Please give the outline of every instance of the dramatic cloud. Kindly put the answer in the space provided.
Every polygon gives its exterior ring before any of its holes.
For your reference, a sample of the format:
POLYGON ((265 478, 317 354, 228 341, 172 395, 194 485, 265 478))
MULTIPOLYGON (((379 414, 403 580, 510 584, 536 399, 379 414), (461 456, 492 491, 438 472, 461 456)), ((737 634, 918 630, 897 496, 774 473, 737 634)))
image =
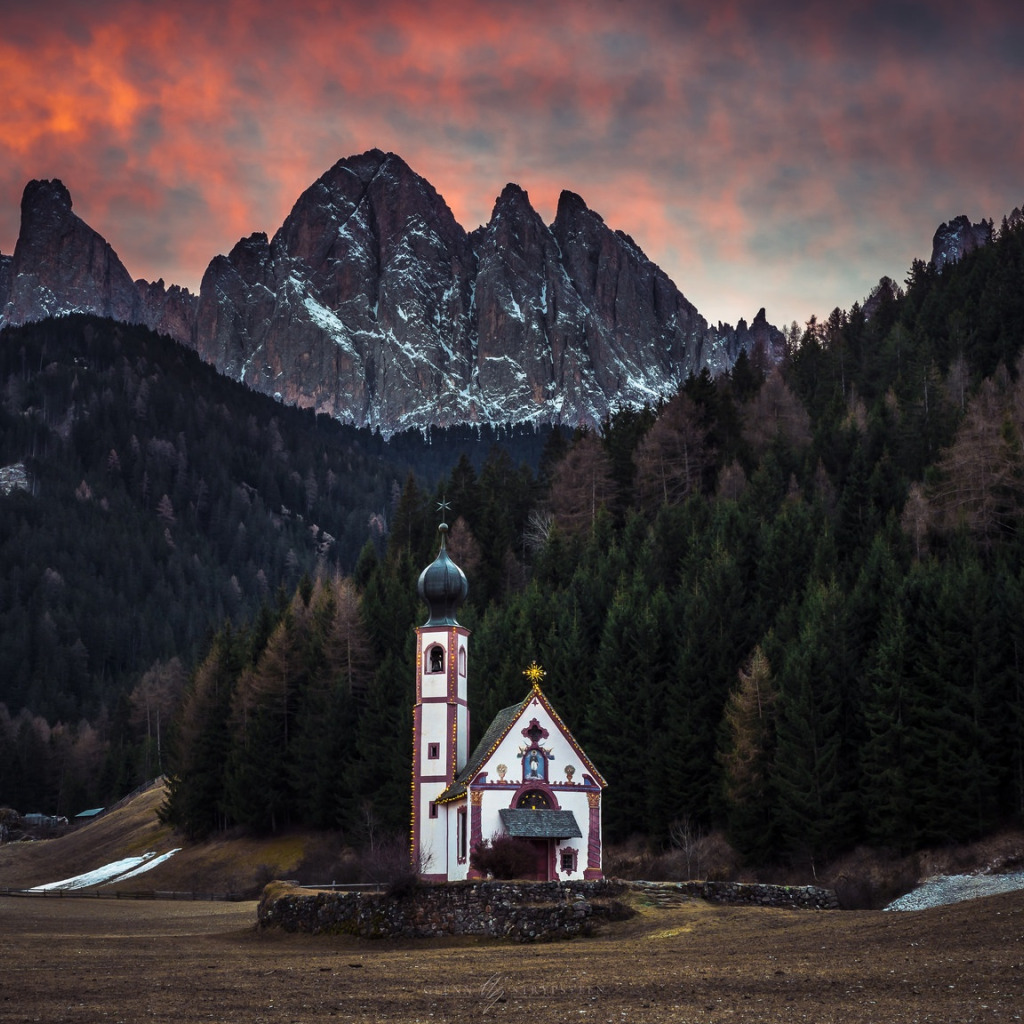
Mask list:
POLYGON ((136 0, 13 1, 0 44, 0 250, 10 253, 17 237, 20 194, 30 178, 60 177, 71 190, 77 212, 109 240, 134 275, 197 287, 208 260, 254 230, 275 231, 302 190, 340 158, 374 147, 395 151, 439 190, 467 229, 484 222, 505 182, 517 181, 549 222, 562 188, 579 193, 610 225, 631 235, 711 321, 751 317, 762 304, 774 322, 802 321, 863 298, 880 275, 902 276, 914 256, 927 256, 934 227, 958 214, 997 219, 1024 201, 1020 107, 1024 86, 1024 12, 1011 1, 854 2, 839 9, 813 2, 565 0, 561 3, 478 0, 348 2, 244 0, 159 6, 136 0))

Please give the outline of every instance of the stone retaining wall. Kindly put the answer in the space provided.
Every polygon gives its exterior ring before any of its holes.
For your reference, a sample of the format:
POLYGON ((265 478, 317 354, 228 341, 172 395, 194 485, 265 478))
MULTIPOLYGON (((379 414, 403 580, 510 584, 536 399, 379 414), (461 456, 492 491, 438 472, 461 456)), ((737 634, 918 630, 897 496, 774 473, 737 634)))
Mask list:
POLYGON ((636 890, 656 898, 660 893, 704 899, 712 903, 798 909, 831 910, 840 910, 838 898, 832 890, 811 886, 785 886, 765 884, 697 881, 680 882, 634 882, 628 883, 636 890))
POLYGON ((620 920, 633 914, 623 899, 630 890, 647 896, 656 904, 668 899, 700 898, 718 903, 809 909, 839 909, 833 892, 817 888, 709 882, 656 883, 603 880, 597 881, 531 883, 491 881, 419 886, 401 895, 375 895, 347 892, 313 892, 283 883, 273 883, 264 890, 257 912, 259 928, 278 927, 291 932, 349 934, 365 938, 426 938, 459 935, 472 935, 526 942, 558 940, 588 934, 596 920, 620 920))
POLYGON ((442 885, 422 884, 407 894, 395 896, 339 892, 311 892, 274 882, 265 890, 257 911, 259 927, 277 926, 292 932, 353 934, 365 938, 423 938, 459 935, 475 935, 526 942, 564 939, 587 933, 595 918, 611 919, 631 916, 632 911, 615 898, 625 892, 625 884, 600 881, 525 883, 491 881, 442 885))

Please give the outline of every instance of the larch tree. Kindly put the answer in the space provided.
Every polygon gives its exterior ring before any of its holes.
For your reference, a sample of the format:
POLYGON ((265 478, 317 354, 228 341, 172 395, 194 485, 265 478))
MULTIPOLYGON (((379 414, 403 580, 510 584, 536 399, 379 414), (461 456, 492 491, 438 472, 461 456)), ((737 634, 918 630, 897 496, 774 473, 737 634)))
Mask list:
POLYGON ((781 371, 777 368, 771 372, 758 392, 743 408, 743 437, 755 452, 761 453, 777 439, 794 448, 804 448, 811 442, 811 422, 807 411, 785 381, 781 371))
POLYGON ((566 455, 554 468, 550 496, 551 508, 558 526, 569 536, 585 533, 593 527, 600 511, 611 506, 615 495, 615 489, 611 463, 598 436, 589 430, 580 436, 566 455))
POLYGON ((1004 373, 996 379, 986 379, 972 399, 952 445, 943 451, 937 465, 937 481, 928 488, 927 496, 938 528, 945 533, 962 526, 985 544, 1013 529, 1024 513, 1024 412, 1024 385, 1019 381, 1013 386, 1004 373))
POLYGON ((725 706, 718 759, 723 771, 723 790, 729 834, 742 850, 755 856, 766 856, 773 847, 773 812, 770 786, 775 740, 775 718, 778 695, 769 660, 759 644, 738 674, 736 686, 731 692, 725 706))
POLYGON ((679 503, 691 494, 700 491, 704 472, 713 459, 700 413, 692 399, 686 393, 679 393, 669 401, 637 447, 635 455, 637 496, 641 508, 653 511, 662 505, 679 503))

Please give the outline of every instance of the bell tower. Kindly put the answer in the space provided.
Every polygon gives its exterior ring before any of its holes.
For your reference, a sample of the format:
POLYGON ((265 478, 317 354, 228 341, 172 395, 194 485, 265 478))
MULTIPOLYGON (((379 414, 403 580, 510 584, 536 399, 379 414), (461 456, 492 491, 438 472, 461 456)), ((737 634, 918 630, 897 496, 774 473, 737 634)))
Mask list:
POLYGON ((453 781, 466 764, 469 756, 469 716, 467 700, 467 660, 469 631, 456 622, 456 611, 469 592, 465 574, 449 557, 446 548, 447 523, 440 524, 440 550, 435 560, 420 573, 417 592, 429 609, 428 621, 416 628, 416 694, 413 715, 413 748, 411 854, 413 870, 428 881, 448 879, 449 834, 448 807, 436 804, 436 799, 453 781))

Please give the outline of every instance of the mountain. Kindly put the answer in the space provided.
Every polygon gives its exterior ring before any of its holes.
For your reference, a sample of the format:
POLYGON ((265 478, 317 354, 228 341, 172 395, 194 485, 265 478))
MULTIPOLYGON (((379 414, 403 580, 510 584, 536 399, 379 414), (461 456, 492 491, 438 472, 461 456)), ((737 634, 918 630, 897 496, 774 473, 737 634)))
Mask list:
POLYGON ((176 286, 134 280, 105 240, 72 212, 71 195, 60 181, 30 181, 23 196, 21 230, 13 257, 0 256, 0 328, 71 312, 87 312, 149 327, 195 349, 221 372, 264 394, 387 434, 407 428, 470 422, 597 423, 618 405, 653 401, 672 394, 691 372, 728 370, 742 349, 774 362, 782 353, 783 335, 766 321, 763 308, 750 324, 711 326, 627 235, 613 230, 576 195, 563 191, 553 225, 545 226, 522 189, 510 183, 498 198, 488 224, 467 234, 436 190, 395 155, 375 150, 340 161, 303 193, 274 237, 254 233, 209 263, 197 297, 176 286))

